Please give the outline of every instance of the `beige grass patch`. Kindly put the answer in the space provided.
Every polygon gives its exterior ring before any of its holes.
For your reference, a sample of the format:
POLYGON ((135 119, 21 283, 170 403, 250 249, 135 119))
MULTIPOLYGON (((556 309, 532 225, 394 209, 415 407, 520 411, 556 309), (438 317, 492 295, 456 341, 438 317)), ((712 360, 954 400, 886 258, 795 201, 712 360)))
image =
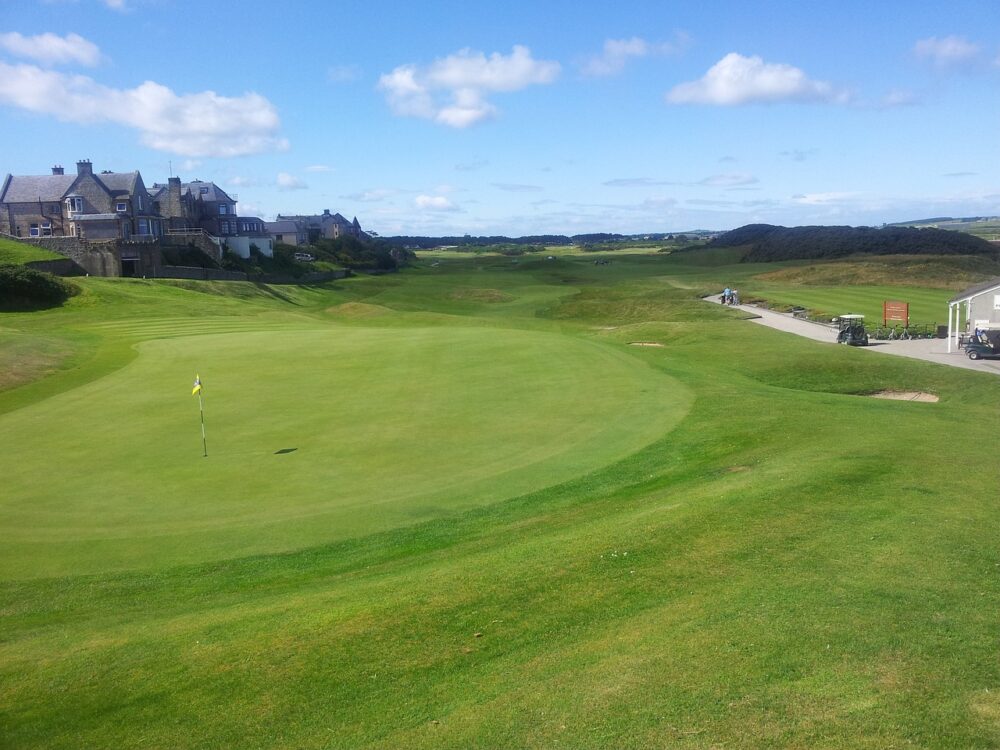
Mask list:
POLYGON ((939 396, 930 393, 914 391, 900 391, 887 390, 869 394, 874 398, 932 403, 939 401, 939 396))
POLYGON ((453 290, 449 296, 453 300, 470 300, 482 302, 493 303, 505 302, 513 300, 513 296, 497 289, 481 288, 461 288, 453 290))
POLYGON ((651 342, 635 341, 633 342, 629 342, 629 345, 633 346, 652 347, 663 348, 664 344, 657 342, 651 342))
POLYGON ((347 317, 373 317, 391 314, 393 311, 386 307, 367 303, 355 302, 350 302, 328 308, 326 312, 336 315, 347 317))

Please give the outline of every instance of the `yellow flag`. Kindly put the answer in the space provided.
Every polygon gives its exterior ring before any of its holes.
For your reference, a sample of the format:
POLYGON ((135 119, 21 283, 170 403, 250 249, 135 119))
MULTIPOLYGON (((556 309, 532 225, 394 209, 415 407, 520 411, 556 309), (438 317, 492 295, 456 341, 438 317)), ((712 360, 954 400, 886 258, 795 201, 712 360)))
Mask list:
POLYGON ((195 381, 194 382, 192 392, 192 396, 200 393, 202 389, 202 385, 200 379, 200 375, 196 375, 195 381))

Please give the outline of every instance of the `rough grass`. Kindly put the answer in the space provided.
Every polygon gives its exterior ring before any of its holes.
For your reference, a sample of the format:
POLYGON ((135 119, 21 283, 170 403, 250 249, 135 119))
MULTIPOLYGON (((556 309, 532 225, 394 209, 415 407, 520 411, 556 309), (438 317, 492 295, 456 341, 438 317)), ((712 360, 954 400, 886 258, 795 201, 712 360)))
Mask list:
POLYGON ((1000 262, 979 256, 879 256, 875 257, 853 258, 786 268, 756 275, 755 280, 769 284, 775 282, 792 285, 821 286, 861 286, 865 285, 937 288, 958 291, 980 282, 1000 275, 1000 262))
MULTIPOLYGON (((981 461, 995 448, 1000 382, 993 376, 819 344, 748 324, 696 295, 730 283, 746 286, 759 268, 694 263, 671 256, 619 258, 609 267, 568 256, 530 268, 475 258, 332 287, 242 298, 159 285, 86 280, 87 293, 56 312, 0 317, 0 324, 27 337, 70 336, 93 355, 78 366, 0 395, 0 431, 60 447, 17 492, 0 494, 0 508, 16 508, 23 536, 47 554, 16 563, 44 568, 63 542, 100 532, 127 540, 159 513, 164 529, 136 546, 163 547, 176 533, 166 502, 142 507, 155 488, 128 492, 138 462, 156 482, 170 456, 191 439, 144 434, 192 410, 187 357, 215 351, 230 365, 206 380, 206 406, 218 410, 220 388, 285 407, 244 410, 233 441, 301 450, 285 455, 246 453, 242 473, 211 484, 220 462, 195 457, 183 505, 225 534, 253 528, 254 513, 278 517, 304 501, 339 492, 336 476, 316 489, 316 472, 334 471, 342 445, 370 467, 388 439, 418 452, 441 445, 432 468, 442 478, 468 467, 455 429, 464 422, 470 436, 503 417, 511 429, 553 419, 561 443, 608 423, 607 411, 638 410, 637 426, 686 392, 685 411, 611 461, 599 450, 571 475, 520 488, 500 475, 489 480, 499 500, 317 541, 306 533, 284 534, 284 552, 263 554, 233 546, 207 550, 180 537, 177 556, 89 574, 75 569, 28 579, 8 573, 0 586, 0 731, 10 747, 333 747, 337 748, 654 747, 992 747, 1000 744, 1000 666, 993 658, 1000 584, 994 478, 981 461), (377 406, 381 397, 445 431, 433 438, 393 432, 377 406), (104 491, 82 504, 66 491, 76 450, 104 491), (414 383, 391 377, 393 356, 446 366, 446 372, 414 383), (879 390, 933 391, 941 402, 922 404, 854 397, 879 390), (392 314, 345 319, 325 311, 353 303, 381 306, 392 314), (455 288, 501 289, 510 302, 450 298, 455 288), (492 370, 521 391, 524 398, 490 400, 492 370), (643 374, 635 389, 614 389, 614 367, 643 374), (302 422, 297 446, 270 439, 302 422), (569 392, 547 390, 549 374, 576 382, 569 392), (461 402, 467 386, 485 403, 483 415, 461 402), (449 424, 444 394, 452 396, 462 418, 449 424), (340 417, 352 433, 332 441, 340 417), (629 347, 630 340, 664 343, 664 347, 629 347), (531 340, 549 344, 518 353, 531 340)), ((430 493, 404 455, 370 478, 385 496, 395 485, 430 493)), ((543 461, 545 428, 498 438, 496 454, 518 446, 543 461)), ((365 500, 355 513, 377 520, 386 507, 365 500)), ((770 282, 789 297, 817 291, 770 282)))

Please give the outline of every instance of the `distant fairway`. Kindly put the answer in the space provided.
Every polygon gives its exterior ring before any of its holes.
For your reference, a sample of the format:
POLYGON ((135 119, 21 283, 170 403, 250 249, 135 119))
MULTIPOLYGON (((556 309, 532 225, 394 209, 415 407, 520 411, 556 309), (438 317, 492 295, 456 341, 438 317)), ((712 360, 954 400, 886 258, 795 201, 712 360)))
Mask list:
POLYGON ((0 431, 11 439, 0 461, 6 489, 0 504, 0 567, 5 577, 43 576, 196 561, 310 546, 436 517, 553 485, 609 464, 663 435, 685 414, 690 398, 687 388, 612 347, 544 332, 439 328, 345 328, 236 333, 160 339, 140 345, 140 356, 124 369, 81 388, 0 418, 0 431), (202 459, 197 403, 188 386, 197 371, 204 381, 210 457, 202 459), (39 425, 59 425, 57 433, 39 425))

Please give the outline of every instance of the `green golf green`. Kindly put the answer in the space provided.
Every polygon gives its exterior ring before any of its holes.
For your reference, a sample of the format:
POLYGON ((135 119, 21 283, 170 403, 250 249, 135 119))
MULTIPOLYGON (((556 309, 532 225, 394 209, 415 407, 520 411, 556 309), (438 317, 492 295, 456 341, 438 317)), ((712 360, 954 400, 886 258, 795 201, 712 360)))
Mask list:
POLYGON ((8 579, 140 568, 288 550, 375 532, 455 513, 550 486, 607 465, 660 438, 685 415, 692 399, 686 387, 618 348, 558 333, 457 327, 361 328, 327 326, 156 339, 139 344, 139 356, 128 366, 94 382, 0 417, 0 430, 8 438, 0 463, 6 489, 0 502, 0 572, 8 579), (197 400, 189 391, 196 372, 203 378, 209 456, 203 459, 197 400))

